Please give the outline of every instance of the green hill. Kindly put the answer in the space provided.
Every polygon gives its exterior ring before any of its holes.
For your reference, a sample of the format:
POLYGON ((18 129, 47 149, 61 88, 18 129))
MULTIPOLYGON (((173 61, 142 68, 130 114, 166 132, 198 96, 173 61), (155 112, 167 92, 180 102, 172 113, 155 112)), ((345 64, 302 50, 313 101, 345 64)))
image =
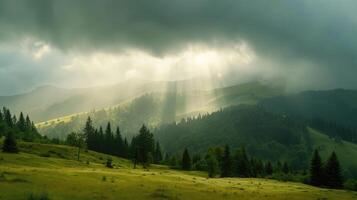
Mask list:
POLYGON ((90 151, 83 153, 80 162, 75 160, 76 148, 57 145, 49 145, 30 143, 20 143, 21 154, 13 154, 0 153, 0 199, 9 200, 27 199, 31 194, 38 195, 46 195, 52 200, 71 199, 75 200, 86 199, 209 199, 255 199, 260 200, 301 199, 312 200, 321 199, 338 200, 342 199, 347 200, 357 199, 357 193, 340 190, 323 189, 296 183, 284 182, 262 179, 241 179, 237 178, 215 179, 217 178, 207 179, 206 174, 199 172, 187 172, 171 170, 163 166, 152 166, 149 170, 139 169, 133 169, 129 161, 113 157, 114 169, 105 168, 103 163, 107 155, 90 151))
POLYGON ((82 128, 89 115, 94 121, 96 126, 103 126, 109 121, 116 126, 119 125, 123 131, 124 135, 132 136, 140 127, 144 123, 153 128, 163 123, 168 123, 179 120, 184 117, 195 116, 215 111, 221 108, 239 104, 254 104, 263 98, 275 96, 283 92, 282 88, 278 87, 273 87, 261 82, 253 82, 222 88, 207 90, 196 90, 190 87, 186 88, 182 86, 188 83, 180 83, 172 82, 167 87, 164 92, 153 92, 145 94, 133 99, 127 100, 116 106, 109 107, 106 109, 102 109, 70 115, 35 124, 41 134, 51 137, 63 138, 72 131, 77 131, 82 128))

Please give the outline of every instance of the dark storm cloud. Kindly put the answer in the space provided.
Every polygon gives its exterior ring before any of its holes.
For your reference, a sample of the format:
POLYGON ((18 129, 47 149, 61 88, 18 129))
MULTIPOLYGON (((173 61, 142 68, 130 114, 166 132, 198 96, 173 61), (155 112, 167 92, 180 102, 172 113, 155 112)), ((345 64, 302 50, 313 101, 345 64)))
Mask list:
POLYGON ((63 50, 77 49, 83 51, 102 50, 113 51, 130 48, 140 48, 158 55, 176 52, 189 43, 202 43, 214 46, 228 46, 233 43, 242 40, 247 41, 260 56, 275 59, 287 67, 296 60, 303 60, 314 63, 327 69, 329 73, 348 77, 357 72, 357 13, 357 1, 349 0, 282 0, 268 1, 258 0, 254 1, 241 0, 99 0, 0 0, 0 40, 15 40, 21 37, 30 35, 46 41, 63 50))

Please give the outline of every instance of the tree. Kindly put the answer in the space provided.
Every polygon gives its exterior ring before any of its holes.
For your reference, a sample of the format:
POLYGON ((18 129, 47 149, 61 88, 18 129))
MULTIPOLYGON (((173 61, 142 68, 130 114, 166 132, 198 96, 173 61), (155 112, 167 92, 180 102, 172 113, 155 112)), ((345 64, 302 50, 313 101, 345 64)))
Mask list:
POLYGON ((234 163, 235 175, 239 177, 249 177, 250 175, 250 165, 248 157, 244 148, 243 146, 241 149, 237 151, 234 157, 234 163))
POLYGON ((125 157, 124 154, 125 156, 124 149, 124 144, 120 131, 119 127, 118 126, 116 130, 115 141, 115 151, 116 155, 121 157, 125 157))
POLYGON ((157 142, 155 146, 154 158, 154 162, 155 164, 159 164, 162 160, 162 155, 161 148, 159 142, 157 142))
POLYGON ((22 112, 21 111, 19 118, 18 123, 17 121, 17 125, 18 129, 22 132, 25 132, 26 130, 26 122, 22 112))
POLYGON ((335 152, 332 152, 332 153, 328 160, 326 164, 325 171, 326 180, 325 185, 331 188, 342 188, 343 184, 343 178, 342 176, 340 164, 338 160, 337 156, 335 152))
POLYGON ((16 141, 16 139, 15 139, 12 131, 9 131, 4 141, 2 150, 4 151, 2 152, 13 153, 18 153, 18 149, 16 141))
POLYGON ((134 137, 133 137, 131 145, 132 149, 132 155, 134 155, 133 160, 134 158, 134 163, 142 163, 144 167, 145 167, 150 164, 149 154, 153 155, 152 154, 154 151, 154 147, 155 145, 153 135, 147 128, 144 124, 140 130, 138 135, 134 137))
POLYGON ((109 121, 108 123, 105 131, 105 138, 104 136, 105 143, 104 141, 105 146, 105 150, 104 152, 109 154, 113 154, 115 151, 113 145, 114 147, 114 138, 113 133, 111 129, 111 125, 109 121))
POLYGON ((83 134, 84 134, 87 145, 87 148, 91 150, 95 150, 95 143, 97 142, 95 136, 95 130, 93 126, 92 121, 90 117, 88 117, 84 128, 83 130, 83 134))
POLYGON ((113 168, 112 162, 112 158, 108 157, 110 158, 107 158, 106 165, 107 168, 113 168))
POLYGON ((224 151, 222 160, 221 169, 221 177, 231 177, 232 173, 232 162, 230 154, 230 149, 228 145, 226 145, 224 151))
POLYGON ((318 150, 315 150, 311 161, 310 168, 310 184, 315 186, 319 186, 323 184, 323 171, 321 158, 319 154, 318 150))
POLYGON ((285 161, 282 168, 282 172, 286 174, 288 174, 290 170, 289 169, 288 163, 286 162, 285 161))
POLYGON ((212 155, 208 155, 206 158, 207 167, 208 175, 211 178, 215 177, 219 172, 219 168, 218 164, 219 166, 217 159, 212 155))
POLYGON ((84 134, 79 133, 75 132, 73 132, 69 134, 66 139, 66 143, 72 146, 78 147, 77 155, 77 159, 79 162, 80 156, 80 152, 82 147, 83 149, 85 142, 85 138, 84 134))
POLYGON ((182 169, 185 170, 190 170, 191 168, 191 159, 188 152, 188 151, 186 147, 183 153, 182 160, 182 169))
POLYGON ((273 173, 273 169, 272 165, 270 161, 268 161, 265 165, 264 170, 266 175, 272 175, 273 173))

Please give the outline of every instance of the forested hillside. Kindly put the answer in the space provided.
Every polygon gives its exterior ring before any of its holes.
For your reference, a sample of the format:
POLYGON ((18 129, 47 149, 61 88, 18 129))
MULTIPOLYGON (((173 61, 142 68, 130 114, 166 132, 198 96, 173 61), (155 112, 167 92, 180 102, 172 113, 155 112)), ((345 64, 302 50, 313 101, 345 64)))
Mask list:
POLYGON ((282 94, 283 90, 281 87, 275 87, 259 82, 253 82, 211 90, 202 90, 184 89, 183 85, 188 83, 181 83, 171 82, 166 89, 169 92, 156 92, 148 93, 133 99, 128 100, 116 106, 109 107, 105 109, 99 109, 63 117, 36 124, 40 133, 49 137, 56 137, 64 139, 71 131, 78 131, 84 124, 88 116, 92 118, 96 126, 105 126, 109 120, 113 125, 120 126, 125 135, 131 135, 144 123, 151 127, 155 127, 160 124, 169 123, 180 120, 181 118, 188 117, 215 111, 228 106, 240 104, 254 104, 264 98, 282 94))
POLYGON ((293 166, 298 168, 307 165, 309 152, 311 149, 311 142, 305 124, 301 123, 286 116, 269 113, 262 108, 257 106, 250 106, 242 105, 224 109, 208 115, 200 116, 196 118, 187 118, 178 123, 165 124, 156 130, 155 135, 160 141, 164 149, 170 153, 174 153, 186 147, 192 151, 199 152, 204 150, 211 146, 222 146, 226 144, 234 148, 241 146, 245 146, 248 152, 260 158, 270 160, 277 160, 281 159, 288 160, 293 166))
POLYGON ((353 90, 335 89, 337 90, 319 91, 308 91, 299 93, 294 95, 280 96, 264 99, 259 102, 259 104, 268 110, 276 113, 288 115, 295 118, 306 120, 309 125, 324 132, 329 136, 357 143, 357 91, 353 90))

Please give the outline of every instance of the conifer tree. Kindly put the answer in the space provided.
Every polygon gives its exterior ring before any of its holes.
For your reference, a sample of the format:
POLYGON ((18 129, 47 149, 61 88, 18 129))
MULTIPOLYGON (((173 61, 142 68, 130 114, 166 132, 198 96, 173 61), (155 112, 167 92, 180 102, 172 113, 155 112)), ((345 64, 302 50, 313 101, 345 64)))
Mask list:
POLYGON ((188 152, 188 151, 186 147, 183 153, 182 160, 182 169, 185 170, 190 170, 191 168, 191 159, 188 152))
POLYGON ((26 130, 26 122, 22 112, 21 111, 19 118, 18 123, 17 121, 17 125, 18 129, 22 132, 25 132, 26 130))
POLYGON ((237 151, 234 157, 235 167, 234 165, 235 171, 235 175, 239 177, 249 177, 250 175, 250 164, 244 147, 241 148, 241 149, 237 151))
POLYGON ((272 175, 273 173, 273 169, 272 165, 270 161, 268 161, 265 165, 265 166, 264 170, 266 175, 272 175))
POLYGON ((335 152, 332 152, 332 153, 328 160, 326 164, 325 171, 325 185, 331 188, 342 188, 343 184, 343 179, 340 164, 338 160, 337 156, 335 152))
POLYGON ((154 163, 159 164, 162 160, 162 154, 160 145, 158 141, 157 142, 155 146, 154 159, 154 163))
POLYGON ((288 163, 286 162, 285 161, 282 168, 282 172, 286 174, 288 174, 290 170, 289 169, 288 163))
POLYGON ((84 134, 87 145, 87 148, 91 150, 94 150, 95 142, 96 142, 95 137, 95 130, 92 124, 92 121, 90 117, 88 117, 84 128, 83 130, 83 134, 84 134))
POLYGON ((111 125, 110 122, 108 122, 107 127, 105 131, 104 142, 105 147, 105 151, 104 152, 109 154, 113 154, 114 151, 113 146, 113 142, 114 138, 113 137, 113 133, 111 129, 111 125))
POLYGON ((12 153, 18 153, 18 150, 17 143, 12 131, 9 131, 3 143, 3 147, 2 148, 3 152, 12 153))
POLYGON ((230 149, 228 145, 226 145, 224 149, 223 158, 222 157, 221 173, 221 177, 231 177, 232 175, 232 162, 230 153, 230 149))
POLYGON ((116 128, 115 143, 115 152, 117 156, 124 157, 124 143, 120 132, 120 128, 118 127, 116 128))
POLYGON ((206 158, 207 167, 208 175, 211 178, 215 177, 219 172, 219 165, 217 160, 215 156, 212 155, 208 155, 206 158))
POLYGON ((318 151, 319 150, 315 150, 311 161, 310 168, 310 184, 315 186, 319 186, 323 184, 323 180, 324 178, 322 164, 321 158, 318 151))

